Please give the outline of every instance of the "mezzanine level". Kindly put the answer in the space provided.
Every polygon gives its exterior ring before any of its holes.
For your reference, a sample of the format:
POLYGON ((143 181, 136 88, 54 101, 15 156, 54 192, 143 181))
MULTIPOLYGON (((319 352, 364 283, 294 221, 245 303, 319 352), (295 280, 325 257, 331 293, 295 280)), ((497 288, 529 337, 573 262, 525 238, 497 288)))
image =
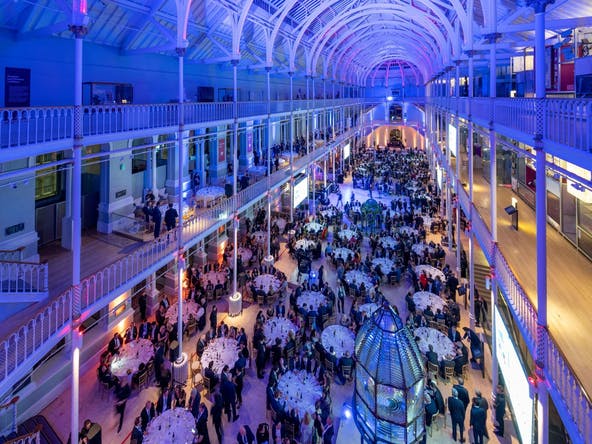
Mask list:
MULTIPOLYGON (((71 326, 71 302, 74 289, 70 287, 50 300, 33 315, 10 330, 3 328, 2 335, 3 340, 0 344, 0 393, 5 394, 12 386, 29 372, 33 365, 69 333, 71 326)), ((108 305, 113 299, 145 279, 157 270, 173 260, 176 250, 176 242, 169 242, 164 236, 138 248, 108 265, 94 271, 81 280, 81 296, 82 320, 108 305)), ((350 132, 346 132, 327 144, 314 149, 306 155, 294 159, 292 164, 266 177, 213 207, 200 211, 191 219, 178 228, 186 248, 190 248, 229 222, 235 210, 241 213, 265 196, 268 189, 273 191, 290 181, 291 177, 301 172, 311 163, 323 158, 332 150, 351 136, 350 132)))

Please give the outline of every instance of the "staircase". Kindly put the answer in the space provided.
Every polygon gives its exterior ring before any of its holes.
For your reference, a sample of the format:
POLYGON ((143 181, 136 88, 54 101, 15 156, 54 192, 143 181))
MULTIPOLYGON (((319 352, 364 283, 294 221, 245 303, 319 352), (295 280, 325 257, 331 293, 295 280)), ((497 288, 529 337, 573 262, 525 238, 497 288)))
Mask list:
POLYGON ((0 444, 62 444, 61 440, 44 416, 38 415, 27 420, 23 423, 19 425, 16 432, 12 432, 6 436, 0 436, 0 444))
POLYGON ((488 265, 474 264, 474 280, 475 286, 478 291, 481 298, 484 302, 487 310, 484 314, 485 320, 482 325, 486 335, 490 335, 491 317, 491 290, 486 288, 486 278, 488 278, 490 274, 490 268, 488 265))

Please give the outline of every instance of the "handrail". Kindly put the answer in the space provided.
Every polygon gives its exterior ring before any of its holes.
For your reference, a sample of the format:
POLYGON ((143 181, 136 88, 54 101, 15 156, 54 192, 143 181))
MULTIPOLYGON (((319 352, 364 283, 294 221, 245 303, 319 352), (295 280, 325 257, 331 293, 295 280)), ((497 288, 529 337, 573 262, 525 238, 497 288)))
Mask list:
POLYGON ((3 260, 20 260, 22 259, 22 255, 25 250, 25 247, 21 246, 21 247, 15 249, 9 250, 0 250, 0 258, 3 260))
POLYGON ((20 399, 21 398, 17 395, 18 396, 14 396, 11 400, 4 404, 0 405, 0 410, 3 410, 8 408, 12 406, 17 403, 20 399))
POLYGON ((44 293, 48 291, 48 262, 44 261, 40 263, 28 262, 0 261, 0 282, 5 282, 7 286, 5 291, 4 285, 0 287, 0 293, 6 292, 11 293, 21 293, 42 292, 44 293))
POLYGON ((32 432, 7 440, 4 444, 40 444, 40 433, 43 427, 43 424, 37 424, 32 432))

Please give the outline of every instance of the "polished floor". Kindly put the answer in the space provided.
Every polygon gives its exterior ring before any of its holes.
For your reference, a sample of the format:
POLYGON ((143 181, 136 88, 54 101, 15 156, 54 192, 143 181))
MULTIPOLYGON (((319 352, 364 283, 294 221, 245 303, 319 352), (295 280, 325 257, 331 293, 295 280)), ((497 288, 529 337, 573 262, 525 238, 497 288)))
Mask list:
MULTIPOLYGON (((96 379, 95 367, 99 364, 96 356, 96 365, 81 376, 80 397, 80 421, 89 418, 103 426, 103 442, 111 444, 128 443, 134 420, 147 400, 157 400, 158 390, 155 386, 134 393, 127 404, 125 421, 121 433, 117 434, 117 420, 114 410, 114 400, 100 391, 96 379)), ((257 379, 253 367, 247 371, 244 389, 244 403, 239 412, 240 418, 236 423, 227 423, 224 418, 224 444, 237 442, 235 438, 240 425, 247 424, 254 430, 260 422, 271 422, 266 418, 265 403, 265 394, 266 380, 257 379)), ((332 415, 336 420, 337 434, 334 443, 345 444, 359 442, 359 434, 352 419, 347 419, 344 415, 343 404, 351 402, 354 384, 350 383, 344 386, 333 384, 331 393, 333 401, 332 415)), ((70 391, 66 390, 42 412, 54 426, 65 443, 69 432, 70 391)), ((240 317, 232 318, 227 317, 228 306, 224 300, 218 303, 218 321, 223 320, 231 325, 244 326, 248 335, 252 336, 253 325, 259 306, 252 305, 245 309, 240 317)), ((486 377, 482 378, 480 372, 470 369, 470 377, 465 383, 471 395, 479 388, 488 400, 491 394, 490 373, 486 368, 486 377)), ((383 291, 390 302, 398 307, 403 317, 407 316, 404 297, 408 289, 407 283, 395 286, 385 285, 383 291)), ((437 426, 433 427, 432 436, 428 436, 428 442, 441 443, 452 442, 449 416, 444 421, 440 418, 437 426)), ((282 253, 276 267, 286 273, 291 282, 295 282, 297 277, 295 262, 290 258, 282 244, 282 253)), ((491 442, 517 442, 509 412, 506 417, 506 437, 501 439, 492 433, 493 429, 491 418, 487 419, 491 442)), ((335 285, 335 268, 330 264, 325 264, 325 259, 321 258, 312 265, 317 268, 323 263, 327 272, 330 284, 335 285)), ((438 385, 445 399, 450 395, 451 385, 439 380, 438 385)), ((196 338, 184 343, 184 350, 190 354, 195 350, 196 338)), ((351 192, 351 182, 347 181, 342 187, 344 200, 348 199, 351 192)), ((358 200, 363 200, 368 193, 356 189, 355 193, 358 200)), ((468 324, 468 313, 462 311, 462 325, 468 324)), ((210 440, 216 442, 215 434, 210 420, 210 440)), ((487 348, 486 353, 486 362, 491 362, 491 357, 487 348)), ((450 262, 454 261, 454 252, 446 258, 450 262)), ((345 308, 348 312, 351 301, 347 300, 345 308)), ((469 418, 467 417, 465 427, 469 428, 469 418)))

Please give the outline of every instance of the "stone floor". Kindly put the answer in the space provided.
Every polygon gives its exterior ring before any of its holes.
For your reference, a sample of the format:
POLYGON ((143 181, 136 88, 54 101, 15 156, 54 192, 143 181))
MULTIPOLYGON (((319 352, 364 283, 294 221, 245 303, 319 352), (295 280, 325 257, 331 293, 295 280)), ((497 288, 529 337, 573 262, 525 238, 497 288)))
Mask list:
MULTIPOLYGON (((103 431, 103 442, 110 444, 128 443, 134 419, 139 414, 147 399, 157 401, 158 389, 153 386, 134 393, 127 403, 124 425, 120 434, 116 433, 118 420, 114 410, 114 399, 100 390, 96 381, 96 372, 97 362, 90 370, 80 376, 80 424, 87 418, 102 425, 103 431)), ((227 423, 224 415, 224 444, 235 443, 239 425, 248 424, 254 432, 260 422, 271 422, 266 417, 265 400, 266 379, 261 380, 256 377, 254 368, 249 368, 245 379, 243 392, 244 402, 239 412, 240 418, 236 423, 227 423)), ((333 383, 331 394, 333 401, 332 415, 335 419, 336 436, 335 444, 345 444, 359 442, 360 436, 352 419, 347 417, 343 403, 351 403, 353 392, 353 382, 342 386, 333 383)), ((68 389, 42 411, 65 443, 69 433, 71 394, 68 389)), ((227 324, 245 327, 250 340, 256 315, 259 309, 258 305, 252 305, 244 309, 242 315, 234 318, 227 317, 228 304, 223 300, 218 303, 218 321, 224 320, 227 324)), ((465 383, 471 397, 478 388, 488 400, 491 393, 490 369, 486 369, 485 379, 478 371, 471 369, 470 376, 465 383)), ((389 302, 397 306, 403 318, 407 316, 404 298, 409 286, 403 283, 395 286, 385 285, 383 291, 389 302)), ((444 422, 440 417, 427 442, 440 443, 454 442, 451 437, 450 420, 447 416, 444 422)), ((509 412, 506 416, 506 438, 500 438, 493 434, 493 426, 490 415, 487 422, 491 442, 513 443, 518 442, 509 412)), ((282 254, 276 266, 286 274, 291 282, 295 282, 297 276, 296 265, 282 245, 282 254)), ((335 268, 323 258, 313 263, 315 269, 324 264, 329 283, 335 286, 335 268)), ((352 190, 351 181, 347 180, 342 186, 343 200, 348 201, 352 190)), ((190 355, 195 351, 196 337, 184 343, 183 350, 190 355)), ((450 395, 451 385, 438 380, 438 385, 445 399, 450 395)), ((355 189, 355 195, 358 200, 365 200, 368 192, 355 189)), ((468 324, 468 312, 462 311, 461 325, 468 324)), ((210 440, 215 443, 216 437, 210 420, 210 440)), ((449 252, 447 259, 452 265, 454 262, 454 252, 449 252)), ((491 361, 488 347, 486 353, 486 363, 491 361)), ((345 309, 348 313, 352 300, 348 300, 345 309)), ((469 419, 467 414, 465 427, 468 429, 469 419)), ((335 204, 335 195, 330 197, 335 204)), ((333 234, 329 231, 329 241, 333 234)), ((206 404, 210 407, 210 402, 206 399, 206 404)))

